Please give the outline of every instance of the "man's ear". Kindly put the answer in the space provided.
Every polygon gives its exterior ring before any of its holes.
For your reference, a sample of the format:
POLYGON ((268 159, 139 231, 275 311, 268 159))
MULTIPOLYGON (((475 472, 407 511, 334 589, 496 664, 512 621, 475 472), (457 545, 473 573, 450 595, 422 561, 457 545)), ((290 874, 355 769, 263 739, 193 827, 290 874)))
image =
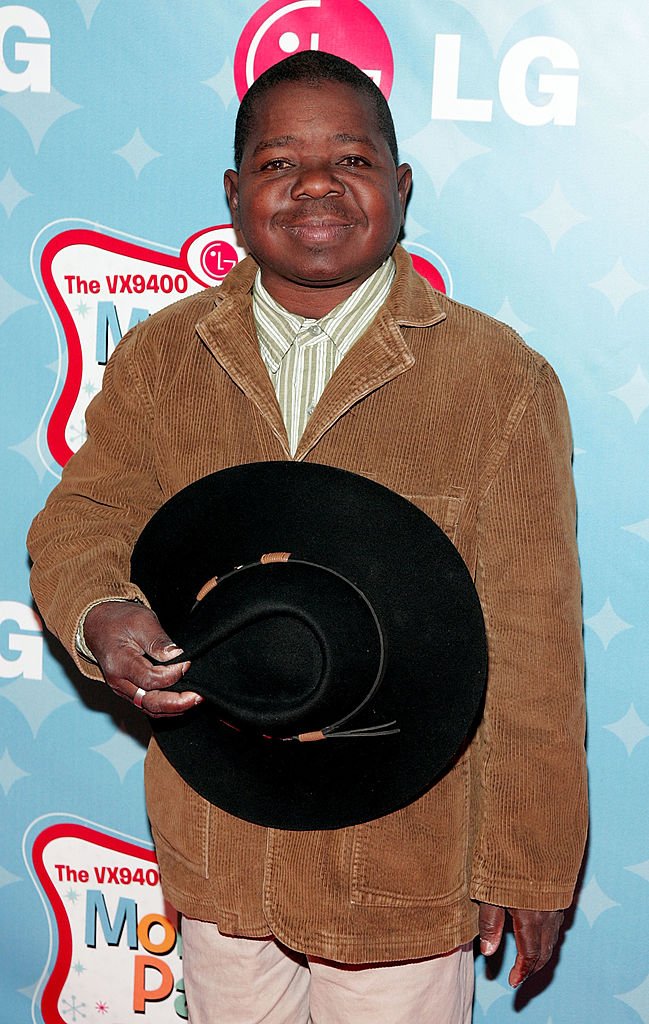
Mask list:
POLYGON ((238 179, 238 174, 235 170, 227 169, 224 175, 224 186, 230 210, 232 217, 233 225, 237 230, 239 226, 238 213, 239 202, 238 179))
POLYGON ((398 166, 397 171, 397 185, 401 208, 402 224, 405 217, 406 206, 412 183, 412 170, 410 165, 404 163, 398 166))

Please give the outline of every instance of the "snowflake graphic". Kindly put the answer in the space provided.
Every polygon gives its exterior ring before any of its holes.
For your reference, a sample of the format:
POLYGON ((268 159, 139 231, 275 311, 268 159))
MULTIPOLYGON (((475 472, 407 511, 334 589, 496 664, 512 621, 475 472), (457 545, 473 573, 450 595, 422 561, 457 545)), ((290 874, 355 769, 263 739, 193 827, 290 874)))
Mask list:
POLYGON ((78 975, 82 974, 86 969, 84 965, 79 961, 78 961, 72 966, 72 970, 78 975))
POLYGON ((86 1004, 77 1002, 76 996, 71 995, 70 1000, 64 999, 61 1000, 61 1009, 64 1016, 70 1015, 70 1019, 75 1022, 80 1018, 85 1018, 86 1014, 82 1011, 86 1008, 86 1004))
POLYGON ((90 381, 87 381, 83 386, 83 390, 86 394, 90 396, 94 394, 97 390, 97 386, 90 381))
POLYGON ((105 1001, 101 1000, 96 1003, 96 1008, 97 1012, 101 1014, 105 1014, 108 1012, 109 1006, 105 1001))
POLYGON ((65 894, 65 898, 72 904, 76 903, 79 898, 79 893, 72 889, 71 889, 65 894))
POLYGON ((76 423, 70 423, 69 428, 69 440, 73 446, 76 442, 83 443, 86 439, 87 434, 85 424, 85 419, 82 419, 76 423))
POLYGON ((84 318, 88 314, 90 307, 86 303, 82 301, 78 305, 75 309, 75 311, 80 317, 84 318))

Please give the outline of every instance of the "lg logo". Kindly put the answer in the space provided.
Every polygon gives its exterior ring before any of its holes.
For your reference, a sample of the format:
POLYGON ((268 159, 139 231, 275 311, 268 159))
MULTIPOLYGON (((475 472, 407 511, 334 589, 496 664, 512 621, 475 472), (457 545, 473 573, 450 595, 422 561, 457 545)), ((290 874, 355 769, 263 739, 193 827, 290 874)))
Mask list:
MULTIPOLYGON (((513 121, 526 126, 557 125, 574 125, 576 121, 578 90, 578 78, 575 73, 579 67, 578 55, 568 43, 556 37, 536 36, 520 40, 506 53, 501 65, 498 83, 499 97, 504 110, 513 121), (552 71, 539 71, 536 82, 538 92, 548 97, 547 102, 533 103, 528 94, 528 79, 536 62, 546 67, 550 65, 552 71)), ((482 122, 491 122, 493 114, 493 102, 489 99, 461 98, 459 94, 461 39, 459 35, 436 35, 431 117, 437 119, 482 122)))
POLYGON ((378 19, 360 0, 268 0, 252 16, 242 31, 234 56, 234 73, 236 89, 240 99, 257 77, 275 63, 293 53, 308 49, 331 52, 354 63, 371 77, 387 98, 390 94, 393 80, 393 60, 391 47, 385 31, 378 19))
POLYGON ((0 90, 14 93, 28 90, 41 93, 51 92, 51 78, 50 43, 50 32, 48 23, 42 15, 27 7, 19 5, 0 6, 0 90))
POLYGON ((26 679, 39 680, 43 678, 43 649, 42 624, 31 608, 19 601, 0 601, 0 626, 5 627, 0 632, 0 679, 12 679, 22 677, 26 679), (2 652, 2 648, 16 656, 8 657, 2 652), (18 631, 8 628, 17 625, 18 631))

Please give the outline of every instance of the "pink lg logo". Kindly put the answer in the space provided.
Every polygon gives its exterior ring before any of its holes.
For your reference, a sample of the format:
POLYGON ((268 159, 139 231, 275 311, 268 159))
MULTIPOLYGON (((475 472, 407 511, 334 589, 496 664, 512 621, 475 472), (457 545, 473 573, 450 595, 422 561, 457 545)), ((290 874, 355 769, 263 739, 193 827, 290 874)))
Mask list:
POLYGON ((293 53, 306 50, 322 50, 346 59, 366 72, 380 88, 385 97, 389 98, 393 81, 393 56, 387 35, 375 15, 359 0, 295 0, 287 3, 282 0, 268 0, 255 13, 244 28, 237 46, 234 59, 235 86, 240 100, 257 77, 271 66, 293 53))
POLYGON ((238 255, 236 249, 226 241, 220 240, 214 240, 207 244, 202 251, 200 257, 200 266, 206 278, 221 282, 229 271, 238 261, 238 255))

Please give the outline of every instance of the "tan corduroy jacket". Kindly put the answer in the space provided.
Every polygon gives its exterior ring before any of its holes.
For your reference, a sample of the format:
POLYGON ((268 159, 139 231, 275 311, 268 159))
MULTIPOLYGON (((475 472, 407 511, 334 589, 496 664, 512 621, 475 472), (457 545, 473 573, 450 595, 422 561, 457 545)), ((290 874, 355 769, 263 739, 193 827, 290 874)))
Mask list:
MULTIPOLYGON (((337 368, 305 430, 294 458, 329 464, 368 476, 409 498, 440 524, 459 549, 477 583, 487 624, 490 666, 484 718, 473 742, 441 782, 410 807, 367 824, 333 831, 299 833, 265 829, 231 817, 191 792, 152 743, 146 763, 147 802, 166 894, 182 913, 219 923, 222 931, 253 937, 273 933, 290 947, 344 962, 384 961, 425 956, 448 950, 476 935, 477 900, 521 908, 556 909, 570 904, 585 842, 584 707, 580 599, 569 423, 562 391, 550 366, 506 327, 433 291, 412 269, 408 253, 396 249, 397 276, 383 311, 337 368)), ((75 653, 75 633, 82 610, 99 598, 143 596, 129 582, 129 554, 142 527, 159 505, 195 478, 238 463, 290 458, 281 413, 255 337, 250 294, 256 266, 249 258, 231 272, 222 286, 178 302, 135 328, 122 340, 107 368, 102 392, 87 410, 88 441, 71 462, 30 532, 34 595, 47 623, 90 677, 99 672, 75 653)))

